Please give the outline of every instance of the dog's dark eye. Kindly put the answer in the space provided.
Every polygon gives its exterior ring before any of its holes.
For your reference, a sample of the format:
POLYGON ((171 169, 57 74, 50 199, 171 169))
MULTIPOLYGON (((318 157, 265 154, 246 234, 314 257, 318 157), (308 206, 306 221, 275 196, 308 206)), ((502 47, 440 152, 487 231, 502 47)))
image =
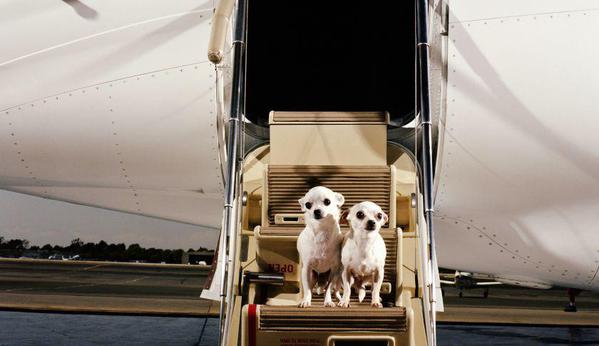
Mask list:
POLYGON ((365 215, 364 214, 362 211, 358 211, 356 214, 356 217, 359 219, 363 219, 365 215))
POLYGON ((306 204, 305 202, 305 206, 307 209, 311 209, 312 205, 312 203, 308 202, 306 204))
POLYGON ((380 220, 384 217, 383 216, 382 213, 378 213, 377 215, 377 219, 380 220))
POLYGON ((328 199, 324 199, 324 205, 326 206, 330 205, 331 201, 327 198, 328 199))

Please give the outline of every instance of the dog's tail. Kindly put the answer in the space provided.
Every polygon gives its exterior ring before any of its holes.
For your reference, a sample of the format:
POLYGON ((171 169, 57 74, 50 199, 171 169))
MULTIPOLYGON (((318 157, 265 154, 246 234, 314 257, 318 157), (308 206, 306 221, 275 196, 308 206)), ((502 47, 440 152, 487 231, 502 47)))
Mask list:
POLYGON ((360 286, 358 290, 358 294, 359 302, 362 303, 362 302, 365 297, 366 293, 365 286, 363 285, 361 286, 360 286))

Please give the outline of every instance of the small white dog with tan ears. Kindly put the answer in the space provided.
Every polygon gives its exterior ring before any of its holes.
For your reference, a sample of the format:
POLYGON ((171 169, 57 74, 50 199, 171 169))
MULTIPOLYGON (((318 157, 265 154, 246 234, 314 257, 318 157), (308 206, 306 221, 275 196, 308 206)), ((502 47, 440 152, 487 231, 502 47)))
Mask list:
POLYGON ((311 307, 312 289, 318 283, 318 294, 323 285, 325 289, 324 306, 335 306, 332 300, 331 291, 340 280, 338 276, 341 269, 340 257, 341 245, 343 238, 339 225, 340 209, 344 202, 343 195, 322 186, 318 186, 311 189, 299 200, 305 219, 305 227, 297 239, 297 247, 302 264, 301 275, 301 282, 303 293, 303 297, 298 307, 311 307))
POLYGON ((359 301, 362 302, 365 296, 365 284, 372 284, 372 306, 381 308, 380 290, 383 282, 386 253, 386 247, 380 232, 381 227, 387 223, 388 217, 376 203, 366 201, 355 205, 350 209, 347 218, 351 227, 350 231, 346 234, 342 247, 341 260, 343 268, 341 275, 343 286, 343 296, 338 306, 350 307, 351 286, 356 287, 358 291, 359 301))

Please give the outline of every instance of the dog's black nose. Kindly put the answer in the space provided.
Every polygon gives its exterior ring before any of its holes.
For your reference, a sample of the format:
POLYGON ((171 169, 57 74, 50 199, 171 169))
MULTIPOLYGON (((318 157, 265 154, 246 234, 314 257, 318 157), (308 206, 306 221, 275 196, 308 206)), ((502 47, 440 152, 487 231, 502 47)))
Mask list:
POLYGON ((375 221, 371 220, 368 220, 366 225, 366 229, 371 231, 376 229, 375 228, 376 224, 375 221))
POLYGON ((315 211, 314 209, 314 216, 316 220, 317 218, 317 220, 322 218, 322 213, 320 209, 316 209, 315 211))

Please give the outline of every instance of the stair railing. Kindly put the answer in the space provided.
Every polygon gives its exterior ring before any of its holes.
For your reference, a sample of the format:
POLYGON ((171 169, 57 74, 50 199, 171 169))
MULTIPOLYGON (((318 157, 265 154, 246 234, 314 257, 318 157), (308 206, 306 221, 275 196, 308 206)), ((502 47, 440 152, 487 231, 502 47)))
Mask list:
POLYGON ((415 0, 416 14, 416 37, 417 81, 416 96, 419 119, 418 127, 422 134, 421 150, 422 184, 424 188, 424 209, 427 231, 428 249, 422 249, 423 262, 423 280, 425 287, 423 287, 424 297, 427 301, 429 306, 426 318, 430 332, 427 339, 429 345, 436 345, 436 294, 434 274, 437 261, 436 257, 433 218, 434 211, 433 188, 434 175, 433 168, 433 152, 432 119, 430 105, 429 80, 428 76, 429 70, 428 15, 428 0, 415 0))
MULTIPOLYGON (((232 44, 233 58, 233 65, 230 115, 227 126, 226 160, 224 205, 222 227, 219 246, 219 261, 222 265, 220 280, 220 299, 219 322, 220 330, 219 345, 224 346, 230 344, 230 331, 234 310, 234 293, 235 263, 237 248, 237 232, 240 226, 241 196, 243 148, 243 119, 245 111, 245 44, 246 40, 247 0, 237 0, 236 6, 234 35, 232 44)), ((209 60, 216 64, 222 62, 226 32, 235 2, 234 0, 220 0, 217 6, 214 17, 208 52, 209 60)))

